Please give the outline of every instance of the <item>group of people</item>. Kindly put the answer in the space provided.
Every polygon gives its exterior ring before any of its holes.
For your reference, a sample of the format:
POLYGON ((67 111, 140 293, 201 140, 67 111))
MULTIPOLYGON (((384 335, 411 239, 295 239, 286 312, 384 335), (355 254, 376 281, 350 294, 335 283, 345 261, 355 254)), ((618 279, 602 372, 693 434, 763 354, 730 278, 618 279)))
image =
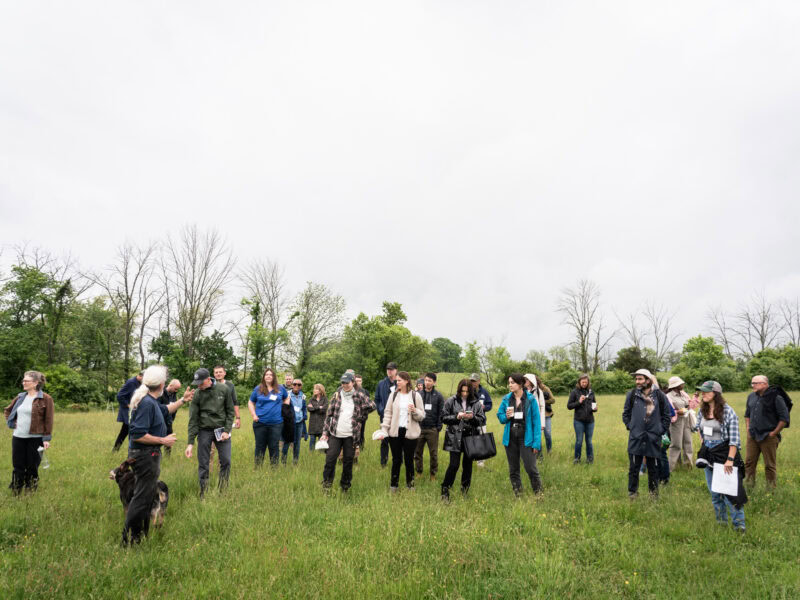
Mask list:
MULTIPOLYGON (((289 446, 294 446, 294 463, 298 461, 301 440, 309 438, 309 449, 326 449, 322 486, 326 493, 333 487, 337 462, 341 461, 340 489, 346 493, 352 485, 353 465, 364 442, 364 428, 370 412, 377 411, 381 427, 372 437, 380 442, 380 465, 386 468, 391 453, 390 492, 398 493, 401 469, 405 469, 405 488, 413 491, 415 478, 423 472, 424 451, 428 448, 431 480, 437 479, 439 436, 445 426, 443 450, 449 453, 449 463, 441 484, 441 499, 448 502, 459 469, 462 494, 470 489, 474 461, 467 449, 467 439, 484 433, 492 400, 476 373, 458 382, 455 394, 446 400, 436 388, 436 373, 427 373, 417 381, 390 361, 372 399, 353 370, 345 372, 330 400, 321 384, 316 384, 308 401, 302 390, 302 380, 289 375, 281 386, 273 369, 267 367, 247 403, 253 421, 255 466, 261 465, 268 450, 271 464, 277 465, 280 454, 286 464, 289 446)), ((745 414, 747 434, 747 459, 742 461, 738 416, 725 400, 719 382, 705 381, 691 398, 685 391, 685 381, 672 376, 664 393, 654 375, 643 368, 634 374, 635 386, 626 396, 621 419, 629 432, 628 494, 637 498, 640 472, 647 471, 649 492, 654 496, 678 464, 703 466, 717 521, 727 524, 729 511, 734 528, 744 532, 745 482, 752 486, 759 457, 764 456, 767 486, 777 485, 777 450, 782 430, 789 425, 790 397, 779 386, 770 386, 766 376, 753 376, 745 414), (713 490, 715 462, 730 475, 737 466, 739 483, 736 494, 724 495, 713 490), (695 462, 691 433, 700 432, 701 447, 695 462)), ((137 482, 123 530, 123 543, 139 541, 147 531, 146 523, 159 474, 162 446, 168 453, 176 440, 172 427, 179 407, 190 403, 186 457, 191 458, 197 445, 199 491, 202 497, 208 488, 212 445, 219 455, 219 489, 225 489, 231 470, 231 431, 241 426, 235 388, 221 365, 213 369, 214 376, 205 368, 197 369, 191 387, 178 399, 179 380, 167 381, 167 368, 154 364, 127 381, 118 394, 121 429, 113 447, 115 452, 129 436, 128 453, 137 482)), ((519 497, 524 491, 519 469, 524 469, 534 494, 542 492, 542 481, 538 468, 543 443, 550 452, 554 396, 535 374, 512 373, 508 379, 508 390, 497 410, 513 493, 519 497)), ((43 390, 45 375, 29 370, 22 379, 23 390, 3 412, 12 433, 12 491, 36 490, 40 457, 52 440, 54 402, 43 390)), ((574 415, 575 443, 573 463, 580 463, 584 440, 588 465, 594 462, 592 438, 598 404, 588 375, 581 375, 566 404, 574 415)))

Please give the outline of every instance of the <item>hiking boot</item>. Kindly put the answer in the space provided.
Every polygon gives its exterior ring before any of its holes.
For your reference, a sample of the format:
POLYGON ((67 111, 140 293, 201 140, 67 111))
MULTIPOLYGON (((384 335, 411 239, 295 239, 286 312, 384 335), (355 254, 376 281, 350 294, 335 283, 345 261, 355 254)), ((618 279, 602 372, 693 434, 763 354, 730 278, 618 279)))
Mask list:
POLYGON ((513 492, 516 498, 518 499, 522 497, 522 489, 520 488, 515 488, 517 487, 513 488, 513 492))
POLYGON ((580 464, 581 460, 580 458, 574 458, 573 461, 573 465, 575 465, 580 464))
POLYGON ((637 497, 638 499, 638 492, 629 492, 629 494, 628 496, 630 500, 635 500, 637 497))
POLYGON ((447 503, 449 503, 450 500, 449 489, 448 487, 442 486, 441 491, 441 500, 447 503))
POLYGON ((462 496, 466 497, 468 494, 469 490, 469 486, 462 486, 461 489, 462 496))
POLYGON ((322 486, 322 491, 324 495, 330 495, 331 490, 332 486, 332 482, 323 481, 322 486))

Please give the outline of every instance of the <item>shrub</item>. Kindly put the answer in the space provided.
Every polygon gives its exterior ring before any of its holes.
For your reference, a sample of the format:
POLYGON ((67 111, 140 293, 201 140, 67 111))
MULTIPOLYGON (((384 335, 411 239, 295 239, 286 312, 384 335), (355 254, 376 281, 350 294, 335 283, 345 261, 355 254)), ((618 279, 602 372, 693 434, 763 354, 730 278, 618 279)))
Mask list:
POLYGON ((105 396, 102 385, 96 380, 64 364, 57 364, 40 370, 45 374, 47 381, 45 391, 53 397, 55 403, 60 407, 65 407, 77 404, 81 405, 100 404, 105 400, 105 396))

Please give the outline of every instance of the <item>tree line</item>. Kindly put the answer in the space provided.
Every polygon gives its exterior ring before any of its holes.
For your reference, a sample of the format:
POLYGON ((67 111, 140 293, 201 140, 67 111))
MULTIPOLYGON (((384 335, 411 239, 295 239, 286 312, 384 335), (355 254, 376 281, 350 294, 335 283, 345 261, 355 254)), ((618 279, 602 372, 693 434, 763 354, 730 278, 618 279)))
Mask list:
POLYGON ((546 350, 530 350, 523 360, 514 360, 502 342, 471 340, 461 345, 441 336, 429 341, 409 331, 401 304, 386 300, 379 315, 360 314, 348 323, 345 299, 323 284, 308 281, 301 291, 290 294, 281 265, 264 258, 240 266, 220 233, 190 225, 165 241, 123 242, 100 270, 85 270, 70 256, 57 256, 42 248, 25 245, 15 247, 13 265, 0 275, 0 389, 7 397, 18 391, 23 371, 34 368, 47 373, 50 393, 62 404, 97 405, 112 400, 121 382, 153 361, 167 364, 172 375, 186 382, 197 368, 223 364, 236 384, 251 389, 268 365, 333 388, 344 369, 354 368, 372 389, 383 376, 384 364, 393 360, 411 372, 482 372, 486 386, 502 391, 509 372, 535 372, 558 394, 572 387, 580 372, 591 372, 597 393, 621 393, 630 387, 630 372, 639 368, 679 375, 691 384, 706 379, 718 379, 726 389, 744 389, 751 373, 760 371, 788 389, 800 385, 800 301, 771 301, 761 293, 730 313, 720 307, 709 308, 706 335, 695 336, 678 348, 673 314, 662 304, 648 300, 634 313, 610 317, 603 307, 599 285, 586 279, 562 291, 555 309, 571 334, 569 342, 546 350), (612 354, 612 343, 625 346, 612 354))

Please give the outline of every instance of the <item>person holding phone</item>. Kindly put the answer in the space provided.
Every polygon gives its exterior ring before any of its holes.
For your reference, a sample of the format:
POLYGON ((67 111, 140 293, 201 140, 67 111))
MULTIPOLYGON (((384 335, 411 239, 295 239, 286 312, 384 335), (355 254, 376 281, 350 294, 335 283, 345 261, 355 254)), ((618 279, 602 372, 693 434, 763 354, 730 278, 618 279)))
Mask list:
POLYGON ((441 499, 446 502, 450 499, 449 491, 454 483, 460 463, 462 467, 461 486, 462 494, 466 495, 470 487, 473 468, 473 461, 467 455, 464 448, 464 438, 481 432, 481 428, 485 425, 486 419, 482 402, 474 392, 470 380, 462 379, 458 384, 456 394, 445 401, 441 419, 443 424, 447 426, 443 449, 450 454, 450 461, 443 480, 441 490, 441 499))
POLYGON ((574 411, 574 417, 573 424, 576 436, 573 464, 580 464, 582 448, 584 436, 586 441, 586 464, 592 464, 594 459, 592 439, 594 428, 594 414, 597 410, 597 403, 594 393, 591 388, 589 375, 584 373, 579 378, 574 389, 570 393, 567 408, 574 411))
POLYGON ((542 488, 541 478, 537 466, 537 457, 541 449, 542 428, 539 403, 534 395, 525 390, 525 379, 521 373, 512 373, 508 378, 509 393, 503 398, 497 413, 500 423, 505 425, 503 437, 503 444, 506 450, 510 478, 514 494, 519 498, 522 493, 522 484, 520 476, 520 460, 529 478, 534 493, 539 494, 542 488))
POLYGON ((405 464, 406 486, 408 490, 414 490, 414 467, 413 460, 418 438, 421 433, 420 423, 425 419, 425 412, 423 398, 413 387, 410 374, 401 370, 397 374, 396 389, 388 399, 384 412, 384 417, 381 427, 384 433, 388 437, 392 456, 392 460, 390 480, 390 492, 397 492, 398 487, 401 464, 405 464))
POLYGON ((267 448, 269 450, 270 464, 277 467, 279 455, 279 444, 283 427, 282 406, 288 394, 285 388, 279 384, 274 369, 267 367, 264 372, 260 384, 254 388, 248 402, 248 408, 253 420, 253 429, 255 441, 255 449, 254 454, 256 467, 262 465, 267 448))
POLYGON ((697 429, 700 433, 702 447, 698 453, 697 460, 698 464, 705 464, 705 477, 718 524, 728 526, 728 510, 734 529, 741 533, 745 533, 745 518, 743 506, 747 499, 743 486, 744 472, 744 462, 739 454, 741 446, 738 417, 733 409, 724 399, 721 385, 715 381, 707 381, 696 388, 701 394, 701 402, 697 414, 697 429), (734 465, 738 470, 738 493, 733 497, 714 492, 712 488, 714 463, 723 463, 725 473, 732 474, 734 465))

